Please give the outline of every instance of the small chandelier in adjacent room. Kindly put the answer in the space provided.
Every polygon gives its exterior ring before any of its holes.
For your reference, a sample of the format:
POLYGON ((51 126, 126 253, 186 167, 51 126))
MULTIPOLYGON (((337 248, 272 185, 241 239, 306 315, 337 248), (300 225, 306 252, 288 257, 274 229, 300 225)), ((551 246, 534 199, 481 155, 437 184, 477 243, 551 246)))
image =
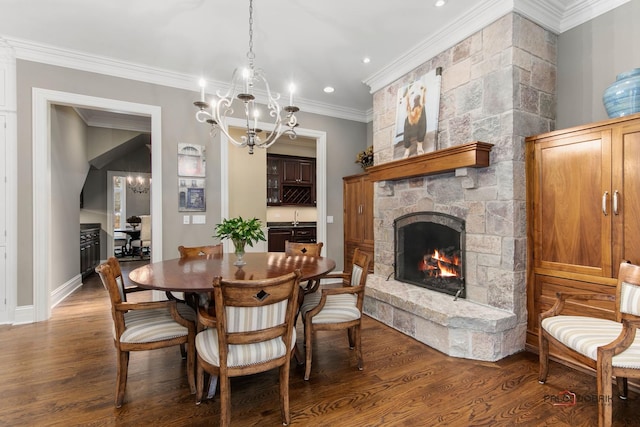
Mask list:
POLYGON ((133 193, 140 194, 144 194, 148 193, 150 189, 151 179, 145 180, 145 178, 141 176, 134 178, 131 176, 127 176, 127 186, 131 189, 133 193))
POLYGON ((254 64, 255 56, 253 49, 253 0, 249 0, 249 49, 247 53, 248 66, 243 70, 234 70, 230 87, 226 93, 216 92, 218 99, 210 103, 205 101, 205 80, 200 80, 201 94, 201 99, 193 103, 198 109, 196 116, 197 122, 210 124, 213 131, 220 129, 230 142, 237 146, 249 148, 249 154, 253 154, 254 147, 269 148, 282 134, 288 134, 291 139, 296 139, 295 128, 298 124, 295 114, 300 109, 293 105, 293 84, 290 88, 289 105, 283 108, 277 103, 280 98, 280 93, 272 93, 263 71, 254 64), (243 107, 246 120, 246 127, 245 134, 238 140, 231 136, 227 122, 227 117, 234 112, 232 106, 234 98, 238 99, 243 107), (261 138, 262 129, 257 128, 259 113, 254 92, 257 85, 263 86, 267 97, 266 104, 268 115, 273 121, 271 130, 267 130, 265 139, 261 138), (287 113, 283 124, 282 109, 287 113))

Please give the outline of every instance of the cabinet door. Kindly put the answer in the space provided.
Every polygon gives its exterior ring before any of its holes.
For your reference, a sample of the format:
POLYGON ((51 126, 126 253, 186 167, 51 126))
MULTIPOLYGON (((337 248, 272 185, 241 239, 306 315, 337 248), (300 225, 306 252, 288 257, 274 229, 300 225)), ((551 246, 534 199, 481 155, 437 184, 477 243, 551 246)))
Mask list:
POLYGON ((637 218, 640 218, 640 119, 631 125, 615 128, 613 136, 614 144, 612 150, 613 163, 612 170, 612 215, 614 223, 614 243, 613 272, 616 277, 619 262, 629 261, 635 264, 640 264, 640 222, 637 218))
POLYGON ((610 207, 611 193, 611 130, 603 130, 560 139, 552 139, 537 143, 534 152, 535 159, 533 207, 535 219, 534 240, 535 268, 557 270, 594 276, 611 277, 611 211, 610 207))
POLYGON ((300 180, 300 164, 298 160, 284 159, 282 162, 282 182, 285 184, 298 184, 300 180))
POLYGON ((344 236, 345 242, 359 242, 361 239, 362 224, 358 222, 360 212, 362 208, 360 200, 360 179, 346 179, 344 182, 343 196, 344 200, 343 212, 344 230, 344 236))
POLYGON ((287 240, 292 241, 292 233, 290 229, 276 230, 270 229, 268 232, 268 252, 285 252, 285 241, 287 240))
POLYGON ((313 162, 304 160, 299 160, 299 183, 304 184, 311 185, 315 180, 315 168, 313 162))
POLYGON ((368 179, 368 176, 362 178, 361 191, 361 202, 363 206, 360 217, 360 221, 362 224, 362 240, 364 244, 373 247, 374 243, 373 209, 373 199, 374 201, 373 192, 373 182, 368 179))

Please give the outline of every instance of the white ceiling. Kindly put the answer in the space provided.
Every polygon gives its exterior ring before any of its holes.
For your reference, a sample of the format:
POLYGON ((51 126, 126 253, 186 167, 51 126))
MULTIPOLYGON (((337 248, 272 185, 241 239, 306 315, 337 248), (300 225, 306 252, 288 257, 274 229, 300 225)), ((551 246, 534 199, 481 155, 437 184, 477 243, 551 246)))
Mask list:
MULTIPOLYGON (((254 48, 257 66, 264 69, 273 91, 286 92, 290 82, 294 81, 297 88, 296 103, 305 111, 362 121, 369 121, 372 107, 372 92, 385 86, 417 66, 511 11, 518 12, 558 34, 630 0, 451 0, 442 8, 434 7, 435 0, 286 0, 254 0, 254 48), (336 88, 333 94, 324 94, 323 89, 327 84, 336 88), (369 64, 361 63, 364 56, 372 58, 369 64)), ((17 57, 190 89, 197 95, 199 78, 204 77, 208 82, 208 92, 225 87, 235 66, 243 66, 248 48, 248 0, 113 0, 105 1, 69 0, 0 0, 0 36, 15 49, 17 57)))

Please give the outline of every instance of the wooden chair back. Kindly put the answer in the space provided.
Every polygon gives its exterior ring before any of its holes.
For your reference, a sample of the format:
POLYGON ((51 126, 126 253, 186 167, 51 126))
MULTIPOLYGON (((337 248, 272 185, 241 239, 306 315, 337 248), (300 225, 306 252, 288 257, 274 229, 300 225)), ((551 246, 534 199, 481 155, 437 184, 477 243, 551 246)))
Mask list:
POLYGON ((638 321, 640 318, 640 266, 628 263, 624 263, 620 265, 616 294, 616 319, 619 323, 626 319, 632 321, 638 321))
POLYGON ((181 258, 189 258, 199 256, 213 257, 217 255, 223 255, 223 244, 218 244, 216 245, 197 246, 191 247, 179 246, 178 249, 181 258))
POLYGON ((291 242, 287 240, 285 242, 285 253, 288 255, 302 255, 318 257, 322 255, 321 254, 323 244, 322 242, 312 243, 305 243, 291 242))
POLYGON ((220 354, 220 369, 228 371, 229 376, 243 375, 268 370, 288 362, 292 348, 292 336, 297 306, 297 295, 299 290, 300 270, 276 278, 259 280, 224 280, 219 277, 214 278, 213 287, 220 354), (287 351, 283 357, 249 366, 229 367, 226 362, 230 345, 253 344, 274 339, 282 339, 287 351))

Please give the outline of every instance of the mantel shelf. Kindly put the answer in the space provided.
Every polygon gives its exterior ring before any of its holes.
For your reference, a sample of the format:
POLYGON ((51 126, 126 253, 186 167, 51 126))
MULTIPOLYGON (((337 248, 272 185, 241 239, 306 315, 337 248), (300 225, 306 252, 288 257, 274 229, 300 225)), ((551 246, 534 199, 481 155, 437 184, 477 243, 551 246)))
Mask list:
POLYGON ((472 167, 477 168, 489 166, 489 155, 493 144, 477 141, 470 143, 432 152, 425 154, 394 161, 370 167, 367 170, 369 177, 372 181, 381 181, 405 179, 409 178, 453 171, 459 168, 472 167))

